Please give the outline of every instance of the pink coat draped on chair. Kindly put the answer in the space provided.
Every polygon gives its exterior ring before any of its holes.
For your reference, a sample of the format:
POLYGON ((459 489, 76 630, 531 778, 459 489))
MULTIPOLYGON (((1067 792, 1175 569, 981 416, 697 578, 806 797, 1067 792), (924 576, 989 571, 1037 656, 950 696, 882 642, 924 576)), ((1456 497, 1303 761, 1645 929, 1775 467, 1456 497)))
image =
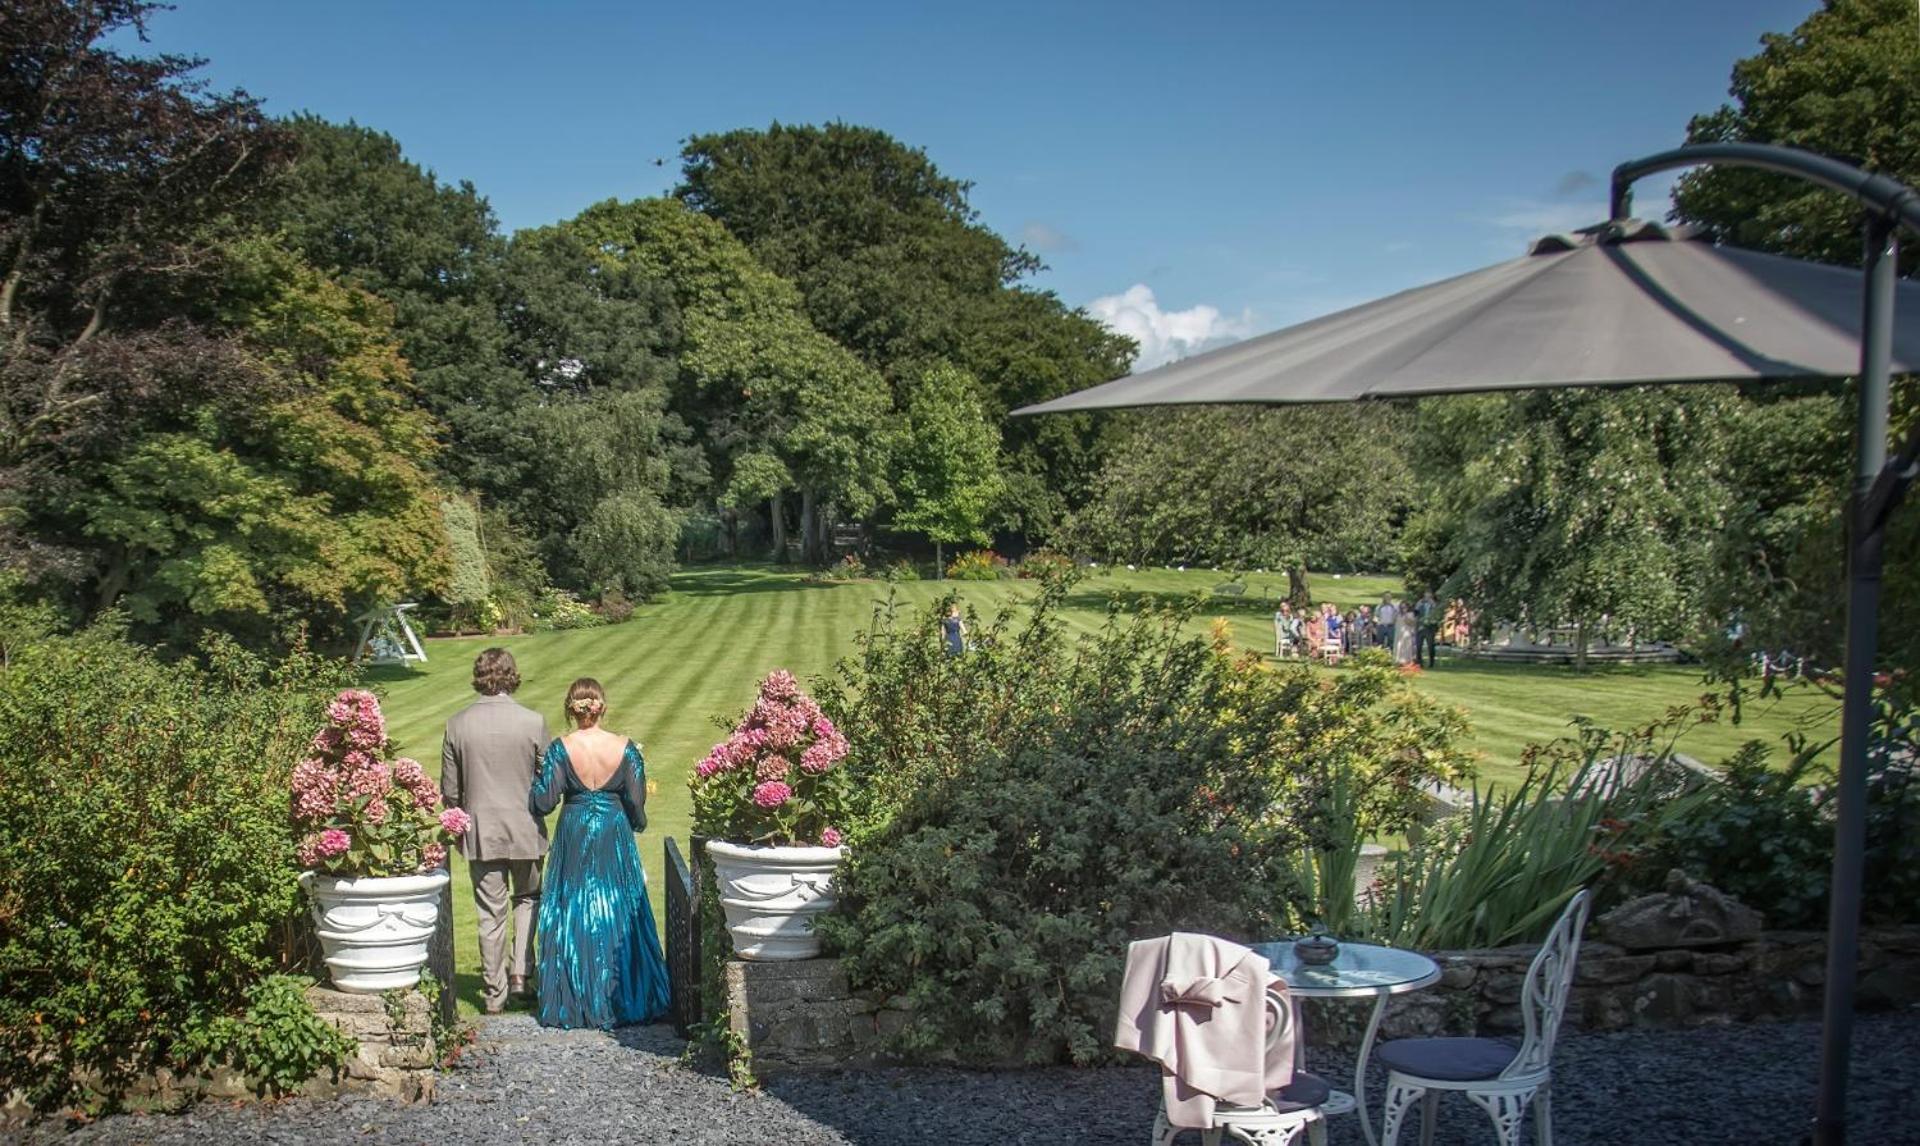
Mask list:
POLYGON ((1167 937, 1133 942, 1129 948, 1114 1045, 1154 1060, 1162 1066, 1166 1119, 1174 1127, 1204 1129, 1211 1126, 1216 1102, 1255 1108, 1272 1092, 1292 1082, 1294 1054, 1292 1023, 1270 1045, 1266 996, 1270 985, 1284 997, 1284 984, 1270 973, 1268 960, 1245 947, 1207 935, 1176 933, 1167 937))

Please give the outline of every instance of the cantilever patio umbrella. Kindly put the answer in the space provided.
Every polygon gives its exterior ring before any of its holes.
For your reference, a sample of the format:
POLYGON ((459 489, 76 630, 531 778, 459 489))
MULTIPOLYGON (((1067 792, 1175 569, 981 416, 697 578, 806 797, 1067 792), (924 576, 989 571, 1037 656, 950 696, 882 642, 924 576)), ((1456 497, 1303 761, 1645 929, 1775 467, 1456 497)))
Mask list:
POLYGON ((1305 403, 1551 387, 1857 376, 1860 395, 1856 479, 1849 511, 1849 597, 1841 762, 1820 1086, 1813 1135, 1822 1145, 1842 1142, 1858 933, 1867 747, 1883 532, 1886 519, 1920 471, 1920 426, 1888 464, 1888 372, 1920 372, 1920 284, 1896 281, 1895 224, 1920 232, 1920 194, 1894 181, 1809 153, 1758 144, 1717 144, 1677 149, 1619 166, 1613 176, 1611 222, 1536 242, 1526 256, 1013 412, 1018 415, 1179 404, 1305 403), (1695 242, 1685 231, 1629 219, 1630 184, 1645 174, 1704 163, 1751 166, 1794 175, 1851 196, 1866 208, 1864 272, 1695 242))

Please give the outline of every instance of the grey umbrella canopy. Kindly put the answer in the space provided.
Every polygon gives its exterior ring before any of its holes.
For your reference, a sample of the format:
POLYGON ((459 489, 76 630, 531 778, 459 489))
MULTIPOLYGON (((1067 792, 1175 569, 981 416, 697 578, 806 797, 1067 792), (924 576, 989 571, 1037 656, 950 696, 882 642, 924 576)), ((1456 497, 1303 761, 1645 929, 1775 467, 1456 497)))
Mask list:
MULTIPOLYGON (((1861 273, 1853 270, 1694 241, 1690 231, 1635 220, 1540 239, 1520 258, 1402 293, 1013 412, 1017 415, 1175 404, 1324 402, 1540 387, 1853 375, 1860 367, 1861 273)), ((1920 370, 1920 282, 1897 285, 1893 371, 1920 370)))

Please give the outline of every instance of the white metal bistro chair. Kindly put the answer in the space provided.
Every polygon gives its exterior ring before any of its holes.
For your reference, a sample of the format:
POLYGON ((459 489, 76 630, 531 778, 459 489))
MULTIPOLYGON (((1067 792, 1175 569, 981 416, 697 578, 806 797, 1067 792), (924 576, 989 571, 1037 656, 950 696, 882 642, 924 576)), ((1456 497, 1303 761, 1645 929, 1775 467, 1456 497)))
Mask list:
POLYGON ((1537 1146, 1551 1146, 1550 1063, 1554 1042, 1566 1009, 1582 932, 1590 906, 1590 893, 1581 889, 1566 906, 1526 972, 1520 1001, 1525 1025, 1522 1041, 1484 1038, 1427 1038, 1394 1040, 1379 1046, 1375 1057, 1390 1068, 1383 1110, 1381 1146, 1395 1146, 1402 1126, 1415 1100, 1422 1101, 1421 1144, 1431 1146, 1439 1100, 1442 1091, 1460 1091, 1490 1115, 1502 1146, 1520 1146, 1523 1120, 1531 1105, 1537 1146))
MULTIPOLYGON (((1249 1146, 1293 1146, 1304 1129, 1312 1146, 1325 1146, 1326 1136, 1322 1106, 1331 1094, 1331 1086, 1317 1076, 1298 1070, 1289 1085, 1274 1092, 1258 1107, 1244 1107, 1221 1103, 1215 1106, 1212 1128, 1200 1131, 1203 1146, 1219 1146, 1223 1134, 1249 1146)), ((1271 1049, 1284 1035, 1291 1021, 1292 1009, 1286 997, 1284 985, 1276 984, 1264 994, 1268 1020, 1267 1049, 1271 1049)), ((1171 1146, 1181 1129, 1168 1123, 1164 1099, 1157 1109, 1151 1146, 1171 1146)))

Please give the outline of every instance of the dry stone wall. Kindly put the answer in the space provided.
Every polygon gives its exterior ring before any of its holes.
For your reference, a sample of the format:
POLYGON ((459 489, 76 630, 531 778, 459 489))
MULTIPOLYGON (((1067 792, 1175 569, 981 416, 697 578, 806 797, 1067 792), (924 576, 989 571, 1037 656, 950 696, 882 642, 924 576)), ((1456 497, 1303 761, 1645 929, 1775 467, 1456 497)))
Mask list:
MULTIPOLYGON (((1825 936, 1819 932, 1773 931, 1739 944, 1636 952, 1593 939, 1583 943, 1567 1017, 1570 1027, 1591 1030, 1664 1028, 1809 1017, 1820 1009, 1825 979, 1825 936)), ((726 977, 731 1030, 752 1052, 756 1073, 863 1066, 883 1061, 886 1038, 912 1020, 905 1000, 852 991, 841 963, 831 958, 779 963, 729 962, 726 977)), ((1519 1032, 1523 1022, 1519 1006, 1522 980, 1537 948, 1530 946, 1436 953, 1443 977, 1433 988, 1393 998, 1382 1026, 1382 1037, 1519 1032)), ((1864 1010, 1920 1005, 1920 926, 1865 929, 1862 938, 1858 1000, 1864 1010)), ((1357 1042, 1364 1006, 1338 1004, 1342 1014, 1316 1004, 1311 1029, 1335 1042, 1357 1042)))

